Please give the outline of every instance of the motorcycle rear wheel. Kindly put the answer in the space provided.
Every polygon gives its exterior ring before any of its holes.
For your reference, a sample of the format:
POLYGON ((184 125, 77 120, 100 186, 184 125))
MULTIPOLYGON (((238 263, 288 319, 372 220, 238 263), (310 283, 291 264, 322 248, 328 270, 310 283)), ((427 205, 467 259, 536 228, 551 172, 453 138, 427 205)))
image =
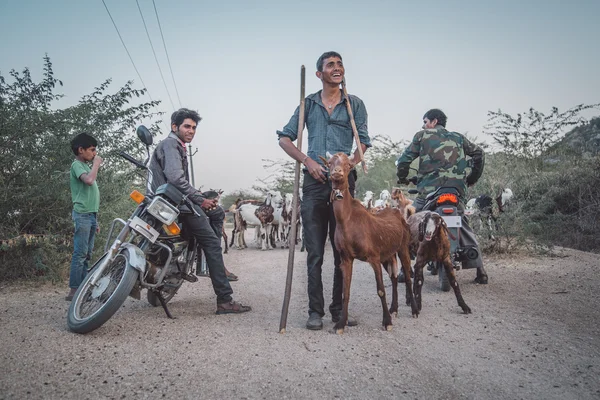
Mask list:
POLYGON ((131 267, 126 256, 122 252, 105 268, 95 286, 90 285, 92 278, 96 273, 96 268, 92 269, 81 284, 74 296, 68 311, 67 322, 69 329, 76 333, 88 333, 103 325, 108 319, 112 317, 125 301, 135 284, 138 277, 138 271, 131 267))

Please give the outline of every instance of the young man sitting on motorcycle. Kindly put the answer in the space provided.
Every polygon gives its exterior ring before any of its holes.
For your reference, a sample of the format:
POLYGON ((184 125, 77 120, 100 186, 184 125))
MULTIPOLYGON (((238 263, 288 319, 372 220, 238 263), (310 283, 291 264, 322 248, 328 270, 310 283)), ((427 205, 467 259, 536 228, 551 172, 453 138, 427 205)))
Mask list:
MULTIPOLYGON (((484 154, 482 149, 457 132, 450 132, 445 128, 447 117, 440 109, 430 109, 423 117, 423 130, 416 133, 411 143, 405 150, 396 163, 397 169, 398 183, 408 184, 407 176, 411 162, 419 157, 417 190, 418 196, 414 204, 416 211, 421 211, 425 205, 426 196, 441 187, 455 187, 460 194, 461 200, 459 210, 464 210, 464 198, 467 186, 473 186, 481 176, 484 168, 484 154), (468 166, 467 156, 472 158, 471 173, 466 177, 466 170, 468 166)), ((488 276, 484 269, 480 251, 478 257, 473 260, 463 261, 463 268, 477 268, 476 283, 488 284, 488 276)), ((460 235, 460 244, 465 247, 470 246, 478 248, 478 244, 465 216, 463 214, 460 235)))
POLYGON ((171 114, 171 131, 166 139, 160 142, 154 152, 149 167, 151 174, 149 174, 149 187, 152 193, 162 184, 168 183, 174 186, 198 207, 195 207, 196 213, 182 209, 179 219, 185 227, 195 238, 204 251, 212 283, 217 299, 217 314, 249 312, 252 308, 231 300, 233 291, 227 278, 222 254, 221 241, 212 228, 204 210, 212 210, 217 204, 218 199, 207 199, 188 182, 188 162, 185 144, 191 142, 195 135, 198 123, 201 119, 197 112, 183 108, 171 114))

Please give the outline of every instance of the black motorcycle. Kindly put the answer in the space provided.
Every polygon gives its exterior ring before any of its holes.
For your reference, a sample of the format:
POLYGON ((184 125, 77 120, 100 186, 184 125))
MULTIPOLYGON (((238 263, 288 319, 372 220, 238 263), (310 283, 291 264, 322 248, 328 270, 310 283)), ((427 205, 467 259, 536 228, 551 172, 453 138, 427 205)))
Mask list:
MULTIPOLYGON (((174 297, 184 281, 196 282, 198 278, 193 274, 196 264, 196 244, 193 236, 186 236, 177 221, 180 212, 179 207, 184 205, 194 212, 194 204, 170 183, 158 187, 153 195, 147 197, 135 190, 129 196, 139 204, 127 221, 116 217, 111 225, 103 255, 92 267, 75 294, 68 311, 67 323, 70 330, 77 333, 85 333, 95 330, 106 322, 122 305, 129 296, 140 300, 142 289, 147 289, 147 300, 154 307, 162 305, 168 317, 173 318, 167 307, 167 303, 174 297), (122 226, 120 231, 112 241, 116 226, 122 226)), ((142 125, 136 131, 139 138, 146 145, 148 157, 143 163, 125 153, 119 154, 142 170, 150 172, 147 166, 150 159, 149 147, 153 142, 151 133, 142 125)))

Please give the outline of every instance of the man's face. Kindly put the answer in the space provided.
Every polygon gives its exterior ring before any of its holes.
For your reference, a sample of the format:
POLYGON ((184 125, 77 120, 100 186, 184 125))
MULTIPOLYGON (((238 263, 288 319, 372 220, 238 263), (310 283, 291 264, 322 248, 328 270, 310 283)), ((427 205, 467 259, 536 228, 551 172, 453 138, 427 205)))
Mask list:
POLYGON ((87 162, 89 162, 93 160, 97 153, 97 149, 96 146, 92 146, 88 148, 79 147, 79 153, 82 158, 87 162))
POLYGON ((434 129, 437 124, 437 119, 435 119, 432 121, 431 122, 428 118, 424 118, 423 121, 423 129, 434 129))
POLYGON ((190 143, 193 139, 196 133, 197 123, 190 118, 186 118, 183 122, 178 128, 175 124, 172 124, 172 129, 182 141, 186 143, 190 143))
POLYGON ((344 76, 345 70, 342 62, 340 58, 334 56, 328 58, 324 60, 323 65, 323 71, 317 71, 316 73, 318 78, 322 80, 324 83, 331 84, 341 84, 344 76))

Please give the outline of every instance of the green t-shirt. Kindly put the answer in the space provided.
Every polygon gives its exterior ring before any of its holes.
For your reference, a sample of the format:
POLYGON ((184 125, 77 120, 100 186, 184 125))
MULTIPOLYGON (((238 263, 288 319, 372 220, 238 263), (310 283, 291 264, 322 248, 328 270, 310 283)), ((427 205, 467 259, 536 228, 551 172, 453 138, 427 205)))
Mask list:
POLYGON ((91 171, 90 167, 85 163, 75 159, 71 166, 70 173, 70 186, 74 211, 81 213, 85 213, 98 212, 100 199, 99 190, 96 181, 91 185, 88 185, 81 180, 80 177, 83 173, 90 173, 91 171))

